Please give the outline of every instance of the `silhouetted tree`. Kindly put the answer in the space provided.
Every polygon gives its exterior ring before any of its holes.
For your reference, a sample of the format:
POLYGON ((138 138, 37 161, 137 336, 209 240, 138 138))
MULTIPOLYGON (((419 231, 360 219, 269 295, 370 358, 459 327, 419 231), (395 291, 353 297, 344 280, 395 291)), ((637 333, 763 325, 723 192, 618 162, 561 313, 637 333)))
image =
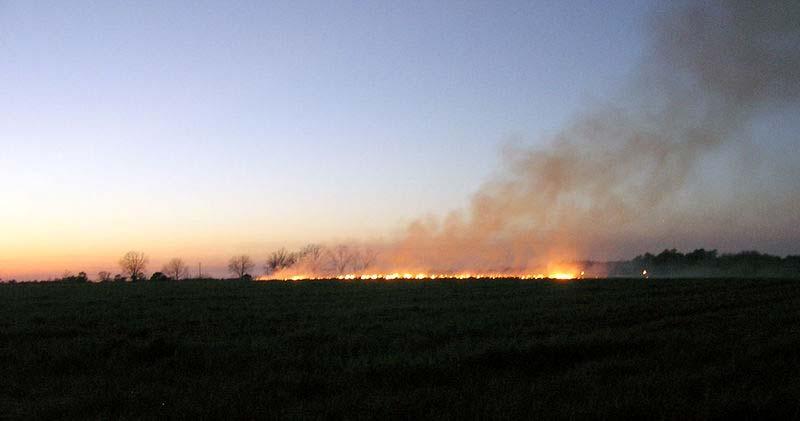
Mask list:
POLYGON ((152 281, 167 281, 171 279, 168 276, 161 272, 157 272, 153 273, 150 279, 152 281))
POLYGON ((85 272, 81 272, 77 275, 72 275, 70 271, 65 271, 64 275, 58 281, 70 283, 84 283, 88 282, 88 277, 85 272))
POLYGON ((112 276, 110 272, 105 271, 101 271, 99 272, 98 273, 98 281, 101 282, 108 282, 112 280, 112 276))
POLYGON ((327 249, 326 253, 331 267, 337 274, 345 274, 353 261, 354 255, 350 247, 344 244, 340 244, 330 249, 327 249))
POLYGON ((791 255, 784 258, 786 269, 787 271, 795 274, 800 272, 800 256, 796 255, 791 255))
POLYGON ((707 264, 714 261, 717 257, 717 250, 713 250, 707 251, 701 248, 702 249, 697 249, 685 255, 686 261, 690 264, 694 265, 701 264, 707 264))
POLYGON ((183 260, 179 258, 173 258, 165 264, 161 271, 170 278, 177 281, 178 280, 185 279, 189 277, 189 267, 185 264, 183 260))
POLYGON ((144 273, 148 260, 147 256, 143 252, 129 251, 120 259, 119 264, 123 272, 127 274, 130 277, 131 281, 136 281, 144 278, 144 273))
POLYGON ((674 266, 680 263, 683 259, 683 254, 679 252, 675 248, 671 249, 666 249, 654 257, 654 262, 655 264, 663 267, 674 266))
POLYGON ((658 277, 677 276, 730 276, 734 277, 747 276, 777 276, 781 277, 796 276, 800 268, 800 258, 796 256, 788 256, 784 258, 754 251, 743 251, 738 253, 718 255, 717 250, 697 249, 685 254, 681 253, 674 249, 667 249, 655 256, 649 253, 637 256, 630 261, 614 262, 609 262, 609 274, 616 276, 637 276, 645 268, 650 275, 658 277))
POLYGON ((245 275, 247 275, 249 271, 253 269, 255 266, 250 257, 246 255, 233 256, 229 261, 228 270, 240 279, 244 279, 245 275))
POLYGON ((360 250, 356 250, 353 254, 353 259, 352 264, 353 270, 358 271, 362 271, 368 269, 374 263, 377 258, 378 254, 376 250, 370 247, 366 246, 360 250))
POLYGON ((309 244, 301 248, 298 254, 298 262, 303 269, 308 270, 312 273, 318 273, 322 269, 323 263, 323 252, 324 250, 322 246, 317 244, 309 244))
POLYGON ((268 258, 265 265, 265 270, 267 274, 271 274, 275 272, 292 266, 297 260, 297 256, 293 253, 288 252, 284 247, 271 253, 268 258))

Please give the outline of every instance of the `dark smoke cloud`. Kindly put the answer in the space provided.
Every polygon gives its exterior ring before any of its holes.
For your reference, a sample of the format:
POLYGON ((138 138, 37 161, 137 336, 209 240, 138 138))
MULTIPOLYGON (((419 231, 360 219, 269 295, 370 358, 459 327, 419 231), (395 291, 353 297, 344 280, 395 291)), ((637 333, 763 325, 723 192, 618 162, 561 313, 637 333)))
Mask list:
POLYGON ((504 152, 502 173, 486 183, 474 196, 468 209, 455 211, 440 220, 429 218, 413 222, 400 241, 384 251, 382 263, 387 268, 456 271, 466 268, 475 271, 517 270, 539 266, 552 259, 572 259, 602 247, 610 255, 621 244, 645 237, 648 231, 668 233, 677 217, 674 202, 683 190, 697 182, 703 161, 729 145, 746 137, 746 128, 755 116, 784 106, 797 106, 800 86, 800 1, 721 1, 672 5, 653 14, 650 48, 622 104, 598 107, 581 115, 546 142, 547 147, 509 147, 504 152))

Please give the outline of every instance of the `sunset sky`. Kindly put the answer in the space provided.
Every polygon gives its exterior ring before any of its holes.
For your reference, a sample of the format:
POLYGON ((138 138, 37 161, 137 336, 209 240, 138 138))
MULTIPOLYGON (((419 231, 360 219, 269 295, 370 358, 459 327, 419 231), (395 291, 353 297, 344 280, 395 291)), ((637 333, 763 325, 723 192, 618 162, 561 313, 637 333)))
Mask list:
MULTIPOLYGON (((497 171, 504 144, 547 147, 548 138, 570 119, 589 108, 625 97, 631 75, 642 62, 650 16, 658 13, 657 2, 405 1, 396 2, 148 1, 0 1, 0 279, 57 277, 64 271, 119 271, 116 261, 127 250, 144 250, 151 258, 150 273, 169 257, 181 256, 193 266, 201 260, 213 274, 224 275, 224 262, 235 253, 250 253, 259 264, 272 248, 316 242, 390 239, 420 215, 441 215, 467 205, 473 192, 497 171)), ((675 229, 674 221, 653 221, 656 237, 638 237, 618 249, 594 250, 589 258, 622 258, 667 247, 702 247, 733 251, 752 249, 784 255, 800 253, 800 217, 792 199, 799 196, 797 107, 791 104, 758 115, 739 135, 747 144, 709 158, 696 175, 704 187, 685 196, 713 192, 714 203, 675 204, 713 222, 701 231, 675 229), (724 182, 733 172, 746 181, 724 182)))

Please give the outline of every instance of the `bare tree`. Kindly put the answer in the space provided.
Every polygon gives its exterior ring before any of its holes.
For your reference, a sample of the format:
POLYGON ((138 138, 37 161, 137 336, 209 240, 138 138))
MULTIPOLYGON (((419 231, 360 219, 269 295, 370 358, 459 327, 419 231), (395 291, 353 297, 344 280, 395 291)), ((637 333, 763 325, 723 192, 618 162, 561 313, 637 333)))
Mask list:
POLYGON ((240 255, 230 258, 228 266, 228 270, 242 280, 249 271, 253 269, 255 265, 250 257, 246 255, 240 255))
POLYGON ((166 263, 162 269, 162 271, 165 275, 174 280, 178 280, 185 279, 189 277, 189 268, 181 258, 173 258, 166 263))
POLYGON ((311 243, 313 244, 308 244, 301 248, 298 254, 303 258, 320 259, 322 256, 323 247, 320 245, 311 243))
POLYGON ((345 274, 348 268, 353 261, 354 255, 349 246, 341 244, 327 250, 327 255, 331 268, 338 274, 345 274))
POLYGON ((112 274, 109 272, 105 271, 101 271, 99 272, 98 273, 98 281, 101 282, 108 282, 112 280, 112 274))
POLYGON ((374 264, 378 257, 378 250, 370 247, 364 247, 362 255, 362 262, 364 269, 370 267, 374 264))
POLYGON ((144 271, 148 262, 148 258, 143 252, 129 251, 120 259, 119 264, 123 272, 129 275, 132 282, 144 278, 144 271))
POLYGON ((308 270, 312 273, 318 273, 322 268, 324 250, 322 246, 317 244, 309 244, 300 249, 298 256, 299 263, 304 269, 308 270))
POLYGON ((279 250, 272 252, 269 256, 265 265, 265 271, 269 274, 292 266, 297 260, 297 256, 293 253, 288 252, 284 247, 279 250))
POLYGON ((377 250, 367 246, 365 246, 360 250, 356 250, 353 254, 353 261, 352 265, 354 270, 359 271, 365 270, 370 267, 374 264, 377 258, 378 254, 377 250))

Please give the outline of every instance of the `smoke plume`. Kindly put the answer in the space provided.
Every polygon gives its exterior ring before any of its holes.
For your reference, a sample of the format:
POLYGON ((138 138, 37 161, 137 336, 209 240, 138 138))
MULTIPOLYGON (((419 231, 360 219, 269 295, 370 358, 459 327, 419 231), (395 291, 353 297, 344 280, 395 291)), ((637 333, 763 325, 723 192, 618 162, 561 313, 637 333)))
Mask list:
MULTIPOLYGON (((703 204, 687 200, 686 191, 700 185, 704 164, 732 145, 748 142, 748 128, 755 117, 800 104, 800 1, 757 2, 736 0, 674 3, 652 14, 650 38, 642 61, 618 103, 600 105, 585 111, 538 147, 510 146, 504 149, 501 170, 475 193, 466 209, 452 211, 442 218, 426 217, 412 222, 394 242, 379 244, 353 244, 328 247, 310 246, 293 256, 295 265, 272 275, 282 278, 299 273, 318 276, 396 272, 439 274, 551 274, 561 269, 548 266, 588 256, 591 250, 604 249, 610 254, 624 242, 685 226, 698 238, 706 225, 703 204), (681 212, 689 205, 692 218, 681 212)), ((800 222, 800 214, 791 216, 800 194, 795 187, 772 207, 775 212, 800 222)), ((720 181, 735 186, 736 179, 720 181)))
POLYGON ((670 215, 672 201, 684 187, 696 181, 698 166, 725 145, 743 137, 743 130, 755 115, 786 105, 797 105, 800 84, 800 2, 720 1, 674 5, 654 13, 648 51, 620 104, 601 106, 580 115, 549 140, 544 148, 509 146, 504 152, 502 171, 478 190, 467 209, 454 211, 440 220, 434 218, 420 219, 408 226, 401 239, 382 253, 380 264, 386 268, 401 267, 410 270, 456 271, 466 268, 476 271, 517 271, 540 266, 555 257, 564 260, 582 255, 588 247, 610 247, 627 233, 644 231, 670 215))

